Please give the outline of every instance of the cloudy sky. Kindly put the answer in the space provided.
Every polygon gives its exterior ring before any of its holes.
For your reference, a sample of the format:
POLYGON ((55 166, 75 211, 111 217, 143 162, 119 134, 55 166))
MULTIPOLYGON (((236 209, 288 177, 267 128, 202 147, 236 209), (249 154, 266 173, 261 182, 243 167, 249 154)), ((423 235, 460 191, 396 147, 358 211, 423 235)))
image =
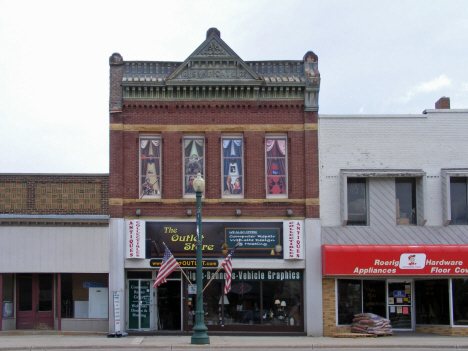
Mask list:
POLYGON ((118 51, 125 60, 165 60, 184 61, 203 41, 210 26, 221 30, 221 37, 243 60, 301 60, 308 50, 318 54, 321 77, 320 114, 420 114, 423 110, 434 108, 434 103, 442 96, 451 97, 451 108, 468 108, 468 3, 464 0, 361 1, 265 0, 109 1, 26 1, 0 0, 0 173, 108 173, 108 137, 109 55, 118 51))

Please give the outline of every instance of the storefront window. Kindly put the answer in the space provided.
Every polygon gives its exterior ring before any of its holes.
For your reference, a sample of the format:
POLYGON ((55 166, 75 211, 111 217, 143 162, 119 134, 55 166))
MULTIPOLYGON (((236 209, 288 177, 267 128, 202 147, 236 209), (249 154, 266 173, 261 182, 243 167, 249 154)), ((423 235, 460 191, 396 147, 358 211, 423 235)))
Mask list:
POLYGON ((89 288, 104 288, 108 287, 108 274, 88 273, 61 273, 61 314, 62 318, 91 318, 88 316, 89 292, 89 288))
POLYGON ((386 316, 385 281, 363 280, 363 313, 372 313, 384 317, 386 316))
POLYGON ((232 318, 226 318, 225 324, 248 324, 246 325, 260 324, 261 322, 260 282, 252 281, 245 282, 241 281, 232 281, 231 291, 226 295, 229 301, 229 307, 227 308, 227 312, 232 318))
POLYGON ((454 325, 468 325, 468 279, 452 279, 452 289, 453 311, 453 321, 454 325))
MULTIPOLYGON (((268 277, 272 280, 265 280, 261 281, 252 279, 240 280, 241 272, 233 272, 233 277, 239 277, 232 281, 230 292, 224 296, 224 273, 210 283, 203 293, 204 299, 205 323, 208 327, 217 325, 226 327, 231 326, 237 330, 251 326, 274 327, 303 326, 302 295, 303 284, 302 280, 286 280, 291 278, 296 279, 301 279, 302 275, 300 272, 287 272, 285 280, 282 270, 269 275, 271 271, 253 271, 242 273, 251 278, 259 276, 268 277), (274 278, 282 276, 283 280, 274 278)), ((195 325, 196 296, 193 288, 188 284, 187 304, 188 308, 188 326, 195 325)))
POLYGON ((338 325, 351 324, 355 314, 362 313, 361 284, 361 280, 356 280, 338 279, 338 325))
POLYGON ((3 286, 2 292, 3 296, 2 307, 2 314, 3 318, 8 318, 13 317, 13 300, 14 302, 13 295, 13 282, 14 282, 13 278, 13 274, 5 274, 4 272, 2 280, 3 286))
POLYGON ((447 279, 442 279, 438 280, 431 280, 417 281, 415 282, 416 300, 416 323, 419 324, 446 325, 450 325, 449 308, 450 310, 449 299, 449 287, 447 279))
POLYGON ((300 300, 301 295, 299 282, 289 281, 281 281, 279 282, 263 282, 263 294, 262 292, 263 300, 263 324, 270 325, 301 325, 301 305, 300 300))

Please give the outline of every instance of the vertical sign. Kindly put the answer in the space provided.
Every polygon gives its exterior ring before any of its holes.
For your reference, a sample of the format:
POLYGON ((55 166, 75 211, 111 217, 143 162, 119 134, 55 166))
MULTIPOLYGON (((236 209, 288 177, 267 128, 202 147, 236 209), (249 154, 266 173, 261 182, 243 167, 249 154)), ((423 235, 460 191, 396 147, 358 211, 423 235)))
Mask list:
POLYGON ((120 311, 121 305, 120 294, 119 292, 115 292, 113 293, 114 301, 114 333, 117 334, 121 334, 121 309, 120 311))
POLYGON ((303 238, 304 226, 304 221, 300 220, 293 221, 283 221, 283 237, 284 255, 284 259, 304 259, 304 247, 303 249, 304 242, 303 238))
POLYGON ((134 258, 145 259, 146 251, 146 240, 145 225, 145 221, 137 220, 130 220, 126 222, 126 231, 127 229, 126 238, 126 258, 134 258))

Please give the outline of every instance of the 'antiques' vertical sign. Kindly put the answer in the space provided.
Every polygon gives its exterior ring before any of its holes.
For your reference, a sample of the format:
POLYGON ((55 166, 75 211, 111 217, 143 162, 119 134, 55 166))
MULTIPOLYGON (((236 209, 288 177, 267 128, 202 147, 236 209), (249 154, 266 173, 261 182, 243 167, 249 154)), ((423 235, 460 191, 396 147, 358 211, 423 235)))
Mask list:
POLYGON ((130 220, 126 222, 126 231, 127 229, 126 238, 126 258, 134 258, 145 259, 146 251, 146 247, 145 222, 138 220, 130 220))
POLYGON ((283 221, 283 235, 284 239, 283 243, 284 249, 284 259, 304 259, 304 221, 300 220, 296 220, 292 221, 283 221))

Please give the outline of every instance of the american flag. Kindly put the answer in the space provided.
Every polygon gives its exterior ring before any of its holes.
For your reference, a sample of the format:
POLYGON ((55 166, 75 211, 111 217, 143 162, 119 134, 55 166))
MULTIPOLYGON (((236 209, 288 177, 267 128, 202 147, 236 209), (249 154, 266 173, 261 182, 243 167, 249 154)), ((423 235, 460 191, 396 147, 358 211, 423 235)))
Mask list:
POLYGON ((238 245, 238 243, 231 251, 223 262, 222 265, 223 266, 226 273, 225 285, 224 294, 226 294, 230 291, 231 287, 232 266, 232 260, 231 262, 232 256, 233 254, 238 245))
POLYGON ((178 263, 170 251, 164 243, 165 249, 165 251, 161 267, 159 271, 155 282, 153 286, 153 288, 154 288, 166 282, 168 280, 166 279, 179 265, 178 263))

